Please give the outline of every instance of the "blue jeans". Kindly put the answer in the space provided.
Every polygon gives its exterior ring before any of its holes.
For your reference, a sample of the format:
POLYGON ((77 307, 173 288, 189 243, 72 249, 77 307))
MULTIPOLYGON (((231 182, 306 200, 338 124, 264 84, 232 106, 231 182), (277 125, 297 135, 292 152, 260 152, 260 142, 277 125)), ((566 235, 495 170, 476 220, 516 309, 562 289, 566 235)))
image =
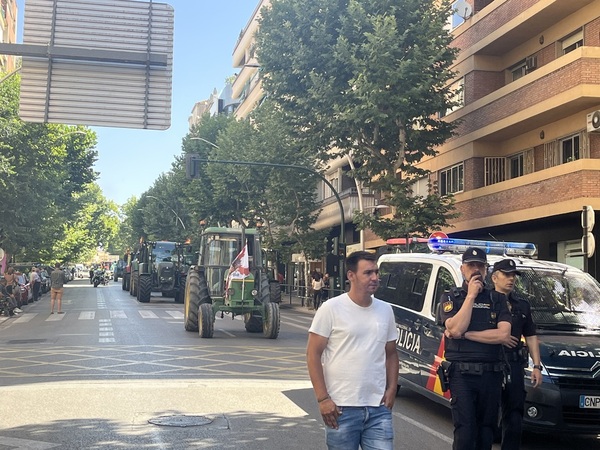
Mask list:
POLYGON ((393 450, 393 424, 391 411, 386 406, 382 405, 378 407, 338 407, 343 412, 337 419, 339 429, 326 428, 326 441, 329 450, 358 450, 359 446, 364 450, 393 450))

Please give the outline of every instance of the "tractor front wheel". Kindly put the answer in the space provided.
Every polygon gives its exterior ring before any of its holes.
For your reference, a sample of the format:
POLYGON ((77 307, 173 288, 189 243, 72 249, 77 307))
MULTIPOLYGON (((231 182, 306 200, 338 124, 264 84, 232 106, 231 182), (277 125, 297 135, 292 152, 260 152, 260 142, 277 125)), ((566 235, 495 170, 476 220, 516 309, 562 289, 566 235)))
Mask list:
POLYGON ((213 312, 212 305, 208 303, 203 303, 200 305, 199 316, 199 326, 200 324, 199 333, 201 338, 212 338, 214 333, 214 316, 213 312))
POLYGON ((266 303, 264 310, 265 311, 263 319, 263 330, 264 336, 270 339, 276 339, 278 336, 280 328, 280 315, 279 304, 275 303, 266 303))

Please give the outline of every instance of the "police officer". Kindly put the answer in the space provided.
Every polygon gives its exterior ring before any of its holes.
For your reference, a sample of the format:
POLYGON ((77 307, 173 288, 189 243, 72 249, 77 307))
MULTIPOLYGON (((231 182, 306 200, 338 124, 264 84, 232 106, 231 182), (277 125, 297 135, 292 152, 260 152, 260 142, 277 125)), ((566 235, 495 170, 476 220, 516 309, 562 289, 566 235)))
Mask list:
POLYGON ((534 388, 540 385, 542 381, 540 355, 538 340, 536 334, 536 328, 532 318, 530 305, 528 301, 518 297, 513 293, 516 276, 520 274, 513 259, 504 259, 495 263, 492 270, 492 280, 497 291, 505 295, 508 300, 508 305, 512 318, 511 344, 505 347, 505 353, 510 369, 510 382, 504 388, 502 395, 502 450, 516 450, 520 448, 525 399, 526 395, 524 381, 524 368, 528 363, 528 352, 534 364, 531 376, 531 381, 534 388), (522 343, 521 336, 525 337, 526 347, 522 343))
POLYGON ((502 344, 510 343, 511 319, 505 296, 484 286, 484 279, 487 268, 487 257, 482 249, 469 247, 462 256, 461 272, 464 279, 462 288, 455 288, 443 294, 440 300, 442 324, 446 327, 445 358, 450 362, 449 375, 449 385, 452 396, 451 406, 454 429, 453 450, 491 450, 494 438, 494 428, 497 423, 505 365, 502 354, 502 344))

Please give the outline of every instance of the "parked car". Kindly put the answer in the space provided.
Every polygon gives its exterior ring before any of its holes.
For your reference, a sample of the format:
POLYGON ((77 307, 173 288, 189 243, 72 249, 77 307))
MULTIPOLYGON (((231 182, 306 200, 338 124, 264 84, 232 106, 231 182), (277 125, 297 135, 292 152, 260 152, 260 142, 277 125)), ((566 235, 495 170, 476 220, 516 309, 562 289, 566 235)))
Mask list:
POLYGON ((17 301, 19 307, 27 304, 33 301, 33 293, 27 277, 24 273, 16 272, 16 278, 18 285, 17 290, 15 293, 15 298, 17 301))

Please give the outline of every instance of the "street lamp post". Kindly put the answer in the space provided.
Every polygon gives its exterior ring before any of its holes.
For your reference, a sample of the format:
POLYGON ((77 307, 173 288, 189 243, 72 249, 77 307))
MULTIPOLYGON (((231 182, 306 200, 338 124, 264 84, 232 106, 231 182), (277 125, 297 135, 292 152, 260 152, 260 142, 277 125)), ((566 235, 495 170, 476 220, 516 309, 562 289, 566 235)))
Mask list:
MULTIPOLYGON (((345 245, 345 217, 343 205, 336 189, 321 173, 311 168, 298 165, 284 164, 261 162, 226 160, 214 160, 206 158, 200 158, 196 155, 188 155, 190 164, 197 162, 237 165, 256 166, 292 169, 310 173, 319 177, 331 190, 337 202, 340 213, 340 243, 345 245)), ((343 268, 343 262, 340 262, 340 289, 345 290, 345 274, 343 268)), ((191 137, 190 140, 200 140, 216 148, 220 148, 217 145, 203 138, 197 137, 191 137)), ((192 174, 196 171, 192 169, 192 174)))
POLYGON ((179 216, 175 211, 174 209, 173 209, 161 199, 157 197, 150 195, 145 195, 145 197, 154 199, 160 202, 172 211, 176 218, 179 222, 184 230, 186 230, 186 228, 182 220, 179 216))

